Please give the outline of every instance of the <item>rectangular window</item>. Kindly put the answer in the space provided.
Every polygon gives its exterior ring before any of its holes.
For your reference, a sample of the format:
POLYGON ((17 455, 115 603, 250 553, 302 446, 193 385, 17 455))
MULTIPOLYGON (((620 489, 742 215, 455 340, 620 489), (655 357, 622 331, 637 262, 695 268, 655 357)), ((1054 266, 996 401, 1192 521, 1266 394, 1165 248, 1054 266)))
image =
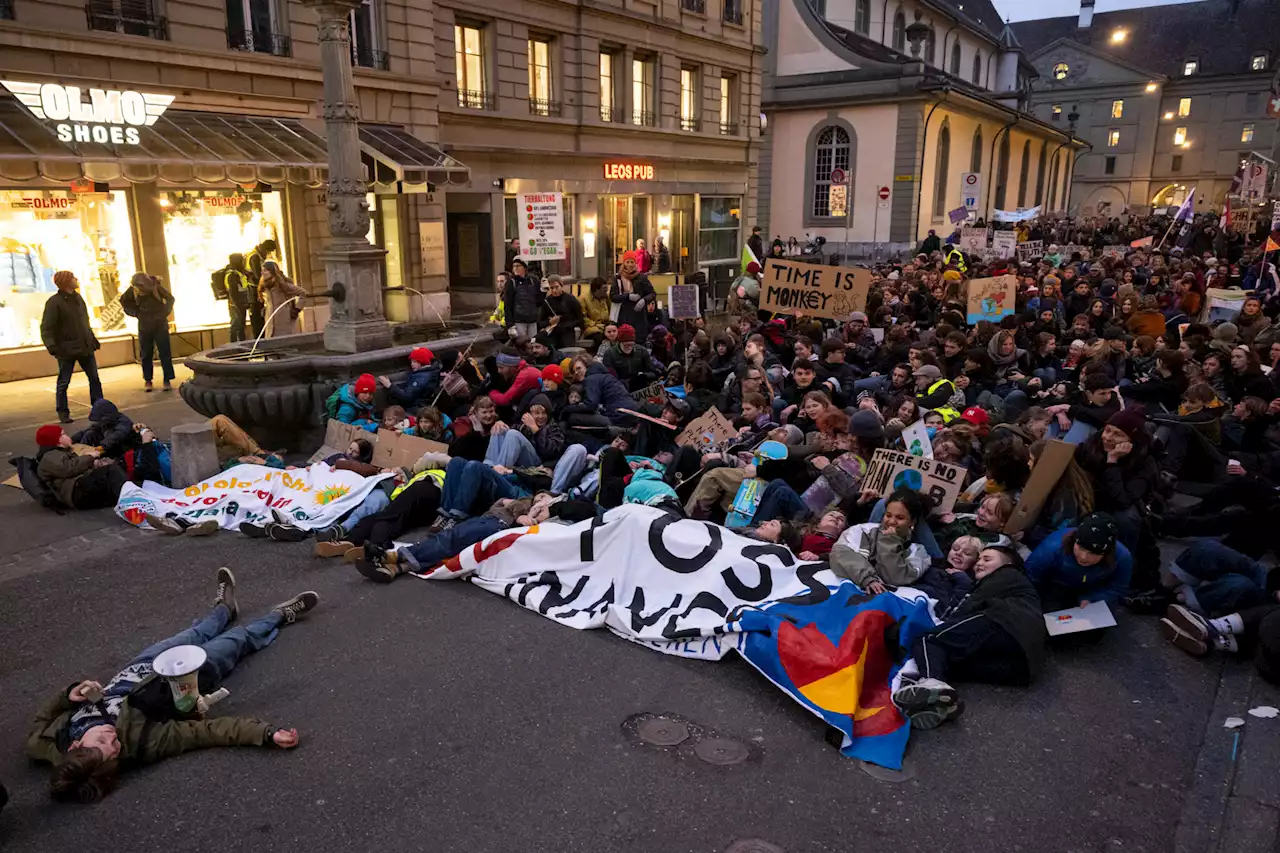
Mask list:
POLYGON ((737 80, 734 75, 725 74, 720 77, 719 108, 719 127, 721 135, 738 135, 738 128, 736 120, 737 80))
POLYGON ((1178 105, 1177 114, 1178 117, 1186 117, 1190 116, 1191 112, 1192 99, 1188 97, 1189 98, 1181 98, 1178 105))
POLYGON ((167 40, 169 36, 168 29, 168 20, 159 13, 156 0, 90 0, 86 7, 89 29, 97 31, 107 31, 167 40))
POLYGON ((274 0, 228 0, 226 5, 227 21, 227 41, 229 49, 281 56, 291 56, 291 40, 285 33, 287 25, 279 19, 278 11, 274 0))
POLYGON ((716 197, 702 196, 700 200, 699 231, 697 261, 701 263, 739 259, 741 255, 740 242, 740 199, 736 197, 716 197))
POLYGON ((1240 140, 1243 143, 1249 143, 1253 142, 1255 126, 1252 122, 1247 124, 1243 125, 1240 140))
POLYGON ((354 65, 386 71, 389 66, 389 57, 383 46, 379 24, 374 0, 362 0, 361 4, 350 13, 352 60, 354 65))
POLYGON ((1171 161, 1171 172, 1180 172, 1183 167, 1183 155, 1173 155, 1171 161))
POLYGON ((1062 114, 1062 106, 1059 104, 1054 104, 1051 108, 1051 120, 1054 122, 1059 122, 1062 114))
POLYGON ((528 40, 529 108, 531 114, 546 116, 560 116, 560 103, 554 99, 552 59, 552 46, 549 40, 535 37, 528 40))
POLYGON ((683 131, 698 131, 700 122, 699 110, 700 100, 698 90, 698 73, 696 69, 688 68, 682 68, 680 72, 680 126, 683 131))
POLYGON ((1187 127, 1178 127, 1175 131, 1173 139, 1173 144, 1176 146, 1181 146, 1186 143, 1187 133, 1187 127))
POLYGON ((1266 71, 1268 66, 1268 54, 1264 52, 1256 53, 1251 57, 1250 68, 1253 71, 1266 71))
POLYGON ((723 20, 727 23, 738 25, 742 25, 743 21, 742 0, 724 0, 722 14, 723 20))
POLYGON ((1116 157, 1112 156, 1109 156, 1104 158, 1104 174, 1111 175, 1115 173, 1116 161, 1116 157))
POLYGON ((705 10, 706 0, 682 0, 681 6, 684 11, 694 12, 700 14, 705 14, 705 10))
POLYGON ((615 74, 615 55, 608 51, 600 51, 599 56, 599 72, 600 114, 601 120, 607 122, 620 122, 622 118, 621 111, 618 107, 617 90, 617 80, 615 74))
POLYGON ((478 25, 456 24, 455 29, 455 51, 458 106, 474 109, 492 109, 494 104, 492 96, 488 91, 485 72, 484 39, 483 29, 478 25))
POLYGON ((1198 59, 1191 59, 1184 62, 1183 73, 1184 76, 1190 76, 1196 74, 1198 70, 1198 59))
POLYGON ((1111 129, 1108 133, 1107 141, 1108 147, 1115 147, 1119 144, 1120 132, 1118 129, 1111 129))
POLYGON ((654 75, 655 61, 650 58, 634 58, 632 68, 632 124, 640 126, 654 126, 656 121, 653 109, 655 82, 654 75))
POLYGON ((1113 100, 1111 106, 1111 117, 1117 119, 1122 118, 1123 114, 1124 100, 1113 100))

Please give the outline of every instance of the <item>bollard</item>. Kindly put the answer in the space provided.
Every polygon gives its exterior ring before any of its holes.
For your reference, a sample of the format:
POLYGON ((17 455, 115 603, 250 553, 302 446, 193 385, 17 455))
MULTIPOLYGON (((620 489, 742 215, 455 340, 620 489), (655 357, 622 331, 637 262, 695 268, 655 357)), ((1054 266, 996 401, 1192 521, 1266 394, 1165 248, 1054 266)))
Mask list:
POLYGON ((171 484, 173 488, 182 489, 215 475, 220 469, 216 443, 213 427, 207 422, 193 424, 185 424, 174 427, 171 432, 171 484))

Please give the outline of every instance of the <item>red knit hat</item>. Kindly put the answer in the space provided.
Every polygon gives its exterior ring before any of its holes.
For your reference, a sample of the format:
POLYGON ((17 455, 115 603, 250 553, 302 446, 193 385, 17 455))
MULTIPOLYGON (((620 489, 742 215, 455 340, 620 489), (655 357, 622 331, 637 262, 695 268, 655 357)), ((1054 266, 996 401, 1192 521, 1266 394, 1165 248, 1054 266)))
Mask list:
POLYGON ((618 327, 617 340, 620 342, 634 342, 636 338, 636 333, 634 327, 629 324, 623 324, 618 327))
POLYGON ((64 430, 59 425, 43 425, 36 432, 36 442, 39 447, 44 448, 57 447, 64 430))
POLYGON ((560 366, 552 364, 543 368, 541 374, 542 380, 553 382, 558 385, 564 383, 563 372, 560 366))
POLYGON ((431 363, 434 357, 432 351, 425 347, 417 347, 410 354, 410 360, 424 365, 431 363))
POLYGON ((376 378, 371 374, 366 373, 357 378, 353 384, 353 390, 355 394, 374 393, 376 386, 376 378))

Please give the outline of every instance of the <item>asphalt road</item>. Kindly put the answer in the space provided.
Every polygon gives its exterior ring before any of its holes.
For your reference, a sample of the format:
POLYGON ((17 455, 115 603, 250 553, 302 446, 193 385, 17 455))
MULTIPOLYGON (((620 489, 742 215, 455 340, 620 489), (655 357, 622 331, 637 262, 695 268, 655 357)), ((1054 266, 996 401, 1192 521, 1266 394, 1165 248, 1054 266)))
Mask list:
MULTIPOLYGON (((370 584, 340 562, 313 560, 307 544, 267 543, 224 532, 203 540, 172 539, 131 529, 106 512, 57 516, 40 509, 18 490, 0 490, 0 774, 13 800, 0 816, 0 850, 15 853, 115 848, 150 850, 611 851, 716 853, 739 839, 763 839, 786 851, 840 851, 938 846, 954 851, 1198 851, 1222 835, 1222 814, 1235 770, 1224 762, 1232 734, 1221 729, 1222 677, 1250 680, 1245 665, 1193 660, 1160 641, 1153 619, 1121 615, 1121 624, 1096 642, 1055 650, 1043 678, 1030 689, 965 688, 966 714, 958 723, 912 737, 907 759, 915 778, 899 783, 877 781, 825 743, 821 724, 737 658, 711 663, 669 658, 601 632, 575 632, 463 582, 398 581, 389 588, 370 584), (27 720, 49 694, 82 677, 109 678, 138 648, 183 628, 209 605, 214 570, 222 564, 237 571, 241 612, 249 615, 306 588, 320 592, 322 607, 236 671, 217 714, 252 716, 300 729, 301 746, 293 752, 226 748, 182 756, 126 776, 119 790, 96 807, 57 806, 47 799, 44 775, 22 757, 27 720), (623 724, 641 713, 679 714, 706 736, 730 737, 751 745, 752 759, 736 766, 711 766, 694 757, 692 742, 666 749, 638 744, 623 724)), ((1276 746, 1280 720, 1249 720, 1247 743, 1276 746)), ((1274 810, 1255 810, 1249 837, 1275 843, 1274 810)), ((21 430, 0 424, 0 451, 20 449, 21 430)), ((1280 762, 1248 764, 1260 790, 1280 762)), ((190 417, 157 402, 152 420, 190 417)))

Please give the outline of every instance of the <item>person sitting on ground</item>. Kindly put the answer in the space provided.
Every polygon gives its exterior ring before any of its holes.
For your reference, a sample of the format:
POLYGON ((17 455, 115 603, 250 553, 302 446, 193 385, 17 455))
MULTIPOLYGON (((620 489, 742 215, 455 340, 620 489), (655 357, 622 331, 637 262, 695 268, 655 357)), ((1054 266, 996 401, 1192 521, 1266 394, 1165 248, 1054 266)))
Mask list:
POLYGON ((1059 438, 1070 443, 1078 445, 1104 426, 1110 417, 1120 410, 1121 403, 1115 392, 1115 384, 1104 372, 1089 373, 1084 379, 1076 403, 1060 403, 1046 407, 1046 411, 1056 419, 1049 427, 1047 434, 1048 438, 1059 438))
POLYGON ((986 494, 979 503, 974 513, 946 513, 938 517, 937 522, 929 525, 939 549, 948 550, 956 539, 965 536, 976 537, 985 544, 998 545, 1010 545, 1010 539, 1002 533, 1015 507, 1015 501, 1006 493, 986 494))
POLYGON ((617 342, 605 354, 602 360, 605 367, 611 371, 630 391, 636 391, 652 383, 658 376, 651 355, 645 347, 636 343, 636 330, 630 326, 623 323, 618 329, 617 342))
POLYGON ((1246 555, 1236 551, 1216 540, 1202 539, 1193 543, 1160 571, 1161 586, 1172 592, 1178 602, 1206 617, 1236 612, 1258 605, 1280 603, 1280 569, 1265 566, 1246 555))
POLYGON ((272 644, 281 629, 317 607, 320 597, 310 590, 279 604, 246 626, 226 629, 238 617, 234 575, 224 567, 217 572, 217 590, 212 611, 192 627, 142 651, 105 685, 87 679, 57 693, 36 715, 27 737, 27 757, 53 765, 51 795, 61 801, 89 803, 103 799, 115 786, 121 769, 156 762, 192 750, 217 746, 270 746, 286 750, 298 744, 298 730, 280 728, 249 718, 202 718, 200 701, 188 694, 179 705, 165 680, 154 672, 153 663, 162 652, 178 646, 199 645, 208 657, 198 672, 199 694, 213 693, 245 657, 272 644))
POLYGON ((101 398, 93 403, 89 414, 90 426, 72 435, 73 443, 97 447, 105 457, 122 458, 127 451, 136 447, 138 443, 131 419, 119 411, 115 404, 105 398, 101 398))
POLYGON ((374 414, 374 400, 377 382, 372 374, 364 373, 353 382, 342 386, 330 398, 331 416, 340 422, 357 426, 369 432, 376 433, 380 422, 374 414))
POLYGON ((1160 482, 1160 470, 1150 451, 1150 437, 1146 429, 1144 411, 1139 407, 1130 407, 1114 414, 1102 430, 1077 447, 1075 457, 1080 466, 1093 481, 1096 508, 1110 515, 1118 527, 1120 540, 1131 551, 1136 550, 1145 522, 1148 504, 1155 495, 1160 482))
POLYGON ((280 469, 285 468, 282 451, 269 451, 264 449, 245 431, 226 415, 214 415, 208 422, 214 433, 216 451, 222 471, 240 464, 255 464, 280 469))
POLYGON ((413 410, 433 402, 440 383, 441 370, 438 364, 434 364, 434 356, 431 350, 426 347, 417 347, 410 352, 410 372, 403 382, 393 384, 387 376, 379 376, 378 381, 387 391, 391 400, 409 410, 413 410))
POLYGON ((449 448, 449 455, 477 461, 483 460, 486 456, 494 427, 500 422, 496 405, 488 396, 478 396, 473 401, 468 416, 455 421, 453 425, 454 439, 449 448))
POLYGON ((40 449, 36 457, 38 476, 64 506, 84 510, 114 507, 127 478, 124 469, 112 459, 106 458, 98 448, 92 447, 79 454, 74 451, 72 438, 58 425, 44 425, 36 431, 36 442, 40 449))
POLYGON ((851 580, 862 589, 873 594, 881 594, 891 587, 912 585, 921 577, 930 564, 930 558, 924 546, 913 542, 914 527, 927 519, 930 507, 929 500, 914 490, 900 488, 892 493, 887 500, 884 517, 880 523, 871 522, 853 526, 844 532, 831 551, 830 560, 832 570, 838 575, 851 580))
MULTIPOLYGON (((1032 525, 1023 530, 1020 541, 1025 547, 1033 549, 1050 534, 1066 526, 1074 526, 1077 520, 1091 513, 1094 505, 1094 490, 1089 478, 1072 456, 1032 525)), ((1029 466, 1032 471, 1044 452, 1049 441, 1043 439, 1032 444, 1029 449, 1029 466)))
POLYGON ((970 593, 959 600, 953 608, 939 611, 940 624, 914 641, 911 659, 902 669, 900 686, 893 692, 893 701, 915 729, 929 730, 961 715, 964 707, 956 690, 949 682, 957 680, 1024 686, 1034 679, 1043 664, 1046 631, 1036 590, 1023 572, 1022 560, 1014 549, 990 545, 982 551, 973 570, 976 581, 970 593))
POLYGON ((1076 527, 1059 530, 1045 538, 1027 558, 1026 573, 1039 592, 1046 612, 1085 606, 1097 600, 1115 607, 1128 592, 1133 570, 1132 560, 1129 549, 1118 540, 1119 530, 1113 518, 1105 512, 1095 512, 1080 519, 1076 527))
POLYGON ((532 468, 544 464, 553 465, 565 451, 567 440, 564 428, 558 423, 551 420, 552 405, 546 395, 538 394, 533 398, 528 411, 522 415, 520 428, 513 429, 504 424, 494 424, 484 462, 495 467, 514 468, 532 468))
POLYGON ((513 419, 514 409, 527 392, 540 388, 541 374, 540 369, 528 364, 513 348, 504 347, 495 358, 498 374, 503 382, 508 383, 505 390, 490 390, 488 396, 498 408, 499 415, 505 419, 513 419))
POLYGON ((1264 679, 1273 684, 1280 684, 1280 604, 1264 603, 1216 618, 1206 618, 1179 604, 1171 605, 1161 623, 1162 633, 1169 642, 1195 656, 1203 656, 1214 650, 1234 655, 1252 655, 1256 669, 1264 679))

